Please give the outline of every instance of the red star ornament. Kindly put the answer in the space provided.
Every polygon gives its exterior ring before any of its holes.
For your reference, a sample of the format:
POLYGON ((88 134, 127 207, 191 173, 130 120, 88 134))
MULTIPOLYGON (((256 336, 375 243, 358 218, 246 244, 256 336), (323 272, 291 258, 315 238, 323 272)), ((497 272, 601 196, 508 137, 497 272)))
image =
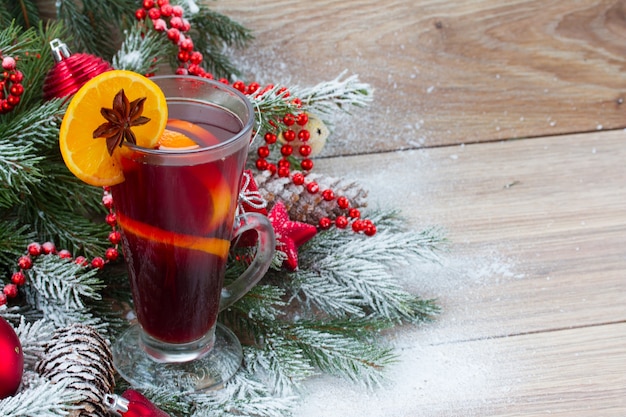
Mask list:
POLYGON ((277 242, 277 248, 285 253, 287 258, 282 264, 292 271, 298 269, 298 247, 304 244, 316 235, 318 229, 314 226, 306 223, 291 221, 288 216, 287 210, 282 202, 278 200, 268 215, 268 217, 272 224, 274 229, 277 242))

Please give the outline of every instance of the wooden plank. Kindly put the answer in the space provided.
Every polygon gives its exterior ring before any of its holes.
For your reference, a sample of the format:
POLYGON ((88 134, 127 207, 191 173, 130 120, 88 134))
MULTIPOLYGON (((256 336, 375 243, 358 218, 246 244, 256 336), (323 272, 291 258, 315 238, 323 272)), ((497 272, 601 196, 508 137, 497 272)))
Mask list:
POLYGON ((594 416, 619 417, 626 415, 626 323, 495 339, 437 345, 428 344, 428 332, 410 332, 401 336, 400 345, 405 344, 398 365, 390 370, 391 382, 385 387, 369 392, 341 381, 324 378, 310 384, 310 394, 296 413, 296 417, 331 416, 354 417, 376 417, 383 416, 406 417, 418 416, 429 417, 473 417, 490 416, 513 417, 546 415, 564 417, 594 416))
POLYGON ((251 48, 235 53, 237 64, 249 79, 269 83, 307 86, 332 79, 346 68, 376 89, 374 104, 347 120, 340 118, 336 128, 336 135, 350 140, 336 141, 326 148, 325 155, 333 155, 462 143, 620 128, 625 126, 623 105, 626 81, 626 3, 615 0, 460 0, 453 2, 441 0, 355 0, 347 2, 342 0, 231 0, 220 2, 209 2, 211 6, 254 30, 257 37, 251 48))
POLYGON ((436 224, 445 228, 452 245, 439 266, 424 265, 422 270, 413 267, 405 283, 414 291, 439 298, 445 310, 444 316, 434 324, 442 341, 464 340, 614 322, 626 320, 626 282, 624 278, 626 269, 626 161, 625 132, 617 131, 579 135, 450 147, 318 160, 316 169, 329 175, 359 179, 370 192, 369 205, 399 208, 415 229, 436 224))

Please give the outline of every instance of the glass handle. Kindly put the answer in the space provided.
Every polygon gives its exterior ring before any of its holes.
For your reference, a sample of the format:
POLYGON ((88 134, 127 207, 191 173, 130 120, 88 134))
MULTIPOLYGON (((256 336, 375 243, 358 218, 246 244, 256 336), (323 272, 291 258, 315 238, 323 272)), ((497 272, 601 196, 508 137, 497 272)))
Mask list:
POLYGON ((238 300, 244 295, 262 278, 269 268, 273 258, 276 244, 273 228, 269 220, 266 216, 256 213, 246 213, 234 219, 236 224, 233 239, 234 241, 240 235, 251 230, 256 230, 258 235, 257 244, 257 248, 255 256, 248 268, 233 282, 222 289, 219 310, 221 311, 230 306, 238 300))

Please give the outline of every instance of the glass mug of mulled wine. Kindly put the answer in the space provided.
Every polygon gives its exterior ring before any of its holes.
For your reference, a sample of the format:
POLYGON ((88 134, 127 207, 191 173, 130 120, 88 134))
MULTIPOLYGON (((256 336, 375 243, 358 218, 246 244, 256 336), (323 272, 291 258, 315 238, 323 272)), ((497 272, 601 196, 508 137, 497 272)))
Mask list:
POLYGON ((147 149, 126 143, 121 160, 125 181, 111 188, 116 207, 117 222, 122 232, 122 245, 128 269, 137 322, 124 333, 113 346, 114 365, 122 377, 137 386, 171 385, 175 390, 208 389, 220 386, 238 370, 242 357, 241 346, 233 332, 217 322, 218 313, 232 304, 254 286, 267 270, 274 254, 275 240, 271 224, 265 216, 254 213, 236 214, 241 181, 254 123, 254 111, 248 99, 230 86, 198 77, 182 76, 158 76, 151 79, 165 92, 168 108, 168 129, 182 131, 197 144, 180 148, 147 149), (258 233, 256 253, 247 270, 229 285, 223 288, 230 242, 251 229, 258 233))

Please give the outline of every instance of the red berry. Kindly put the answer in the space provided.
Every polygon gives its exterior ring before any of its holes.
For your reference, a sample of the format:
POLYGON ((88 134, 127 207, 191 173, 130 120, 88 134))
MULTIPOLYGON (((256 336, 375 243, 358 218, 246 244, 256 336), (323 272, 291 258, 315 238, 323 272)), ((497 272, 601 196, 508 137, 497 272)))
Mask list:
POLYGON ((180 42, 179 47, 181 50, 189 52, 193 51, 194 45, 192 39, 187 37, 180 42))
POLYGON ((257 153, 260 158, 266 158, 270 155, 270 151, 268 146, 262 146, 258 148, 257 153))
POLYGON ((349 210, 349 216, 352 218, 360 218, 361 215, 359 210, 355 208, 353 208, 349 210))
POLYGON ((18 259, 17 264, 20 269, 25 270, 32 268, 33 264, 33 262, 29 255, 23 255, 18 259))
POLYGON ((194 51, 193 53, 192 51, 190 58, 190 62, 193 64, 199 65, 203 60, 203 56, 200 52, 196 51, 194 51))
POLYGON ((365 226, 364 222, 362 220, 358 219, 359 220, 355 220, 352 224, 352 227, 353 231, 358 233, 359 232, 364 230, 365 226))
POLYGON ((234 88, 241 92, 244 92, 246 87, 245 86, 245 82, 244 84, 241 80, 237 80, 239 81, 236 81, 232 84, 233 88, 234 88))
POLYGON ((154 29, 159 32, 162 32, 166 30, 167 28, 167 24, 164 19, 158 18, 152 20, 154 29))
POLYGON ((150 8, 154 7, 154 0, 144 0, 143 3, 143 8, 146 9, 150 9, 150 8))
POLYGON ((87 266, 88 264, 87 259, 83 256, 77 256, 74 260, 75 263, 82 266, 87 266))
POLYGON ((29 254, 33 256, 37 256, 41 254, 42 252, 42 248, 40 244, 36 242, 32 242, 27 246, 27 250, 29 254))
POLYGON ((277 166, 275 164, 269 163, 266 169, 273 175, 274 174, 276 174, 277 170, 277 166))
POLYGON ((71 259, 72 257, 71 253, 67 249, 63 249, 58 252, 58 256, 63 259, 71 259))
POLYGON ((163 7, 164 6, 169 5, 169 0, 157 0, 157 4, 159 7, 163 7))
POLYGON ((275 134, 268 132, 267 132, 264 137, 266 143, 268 144, 272 144, 276 142, 277 141, 277 137, 275 134))
POLYGON ((23 79, 23 73, 19 71, 16 70, 9 75, 9 80, 13 83, 20 83, 23 79))
POLYGON ((2 292, 0 292, 0 306, 6 305, 7 301, 7 299, 6 295, 2 292))
POLYGON ((294 141, 296 137, 296 133, 292 130, 291 129, 284 131, 282 134, 285 141, 289 142, 294 141))
POLYGON ((166 31, 168 39, 174 43, 178 44, 178 43, 180 39, 180 32, 178 29, 174 28, 171 28, 166 31))
POLYGON ((108 194, 104 194, 102 198, 102 202, 105 208, 110 209, 113 207, 113 199, 112 195, 107 193, 108 194))
POLYGON ((180 6, 178 5, 174 5, 172 8, 172 15, 178 17, 182 17, 184 13, 184 9, 180 6))
POLYGON ((42 252, 45 254, 55 254, 56 252, 56 247, 54 243, 50 242, 46 242, 42 244, 42 252))
POLYGON ((303 159, 301 162, 301 166, 305 171, 309 171, 312 169, 314 165, 312 160, 307 158, 308 159, 303 159))
POLYGON ((18 294, 18 288, 15 284, 9 283, 4 286, 3 291, 7 298, 15 298, 18 294))
POLYGON ((16 96, 20 96, 22 95, 24 91, 24 86, 23 88, 22 84, 16 84, 12 86, 10 90, 10 94, 16 96))
POLYGON ((338 216, 335 220, 335 224, 338 228, 343 229, 347 227, 348 223, 348 221, 346 217, 344 216, 338 216))
POLYGON ((105 217, 105 221, 108 225, 112 227, 116 226, 117 221, 115 213, 110 213, 105 217))
POLYGON ((334 192, 330 189, 327 189, 322 192, 322 196, 325 201, 332 201, 335 197, 335 196, 334 192))
POLYGON ((2 65, 3 69, 8 70, 6 71, 14 70, 16 66, 16 61, 14 58, 10 57, 7 56, 2 59, 2 65))
POLYGON ((290 156, 293 152, 293 148, 291 145, 287 144, 286 144, 281 147, 281 154, 286 157, 290 156))
POLYGON ((177 55, 177 59, 181 62, 188 62, 190 57, 190 56, 189 52, 185 51, 180 51, 177 55))
POLYGON ((155 20, 160 18, 161 15, 160 10, 161 9, 154 8, 150 8, 152 9, 148 10, 148 16, 151 20, 155 20))
POLYGON ((370 222, 369 224, 366 224, 366 226, 364 230, 364 233, 368 236, 373 236, 376 234, 377 230, 375 225, 370 222))
POLYGON ((160 9, 161 15, 165 17, 170 17, 172 14, 172 6, 169 4, 164 4, 160 9))
POLYGON ((289 177, 290 173, 290 171, 289 167, 281 166, 283 167, 279 167, 277 172, 278 172, 279 177, 283 177, 284 178, 289 177))
POLYGON ((138 9, 137 11, 136 9, 135 15, 136 19, 140 21, 144 20, 147 16, 147 11, 144 9, 138 9))
POLYGON ((299 113, 296 119, 296 123, 301 126, 303 126, 307 124, 309 119, 308 115, 305 113, 299 113))
POLYGON ((324 217, 319 220, 319 226, 320 228, 325 230, 330 228, 332 224, 332 222, 328 217, 324 217))
POLYGON ((114 261, 118 259, 119 253, 117 249, 115 248, 108 248, 105 253, 105 255, 106 259, 110 261, 114 261))
POLYGON ((21 100, 19 96, 11 95, 9 95, 7 99, 8 104, 9 104, 13 107, 18 105, 20 101, 21 100))
POLYGON ((306 185, 307 191, 311 194, 316 194, 318 191, 319 193, 319 185, 315 182, 311 182, 306 185))
POLYGON ((119 244, 119 243, 121 240, 121 233, 118 231, 113 231, 109 233, 108 238, 109 242, 110 242, 115 245, 119 244))
POLYGON ((303 157, 307 157, 311 155, 312 150, 311 146, 307 145, 303 145, 299 147, 299 152, 303 157))
POLYGON ((25 284, 25 280, 26 280, 25 274, 21 271, 19 271, 12 274, 11 281, 16 285, 21 286, 25 284))
POLYGON ((268 168, 268 164, 267 160, 261 158, 256 161, 255 165, 258 170, 263 171, 267 169, 268 168))
POLYGON ((289 113, 288 113, 283 116, 283 123, 287 126, 292 126, 294 125, 296 121, 296 118, 293 114, 289 113))
POLYGON ((104 268, 105 262, 103 258, 101 257, 96 257, 92 259, 91 264, 92 267, 100 269, 104 268))
POLYGON ((309 140, 310 138, 310 133, 308 130, 304 129, 303 129, 298 132, 298 139, 303 142, 305 142, 309 140))
POLYGON ((349 201, 346 197, 342 196, 338 198, 337 201, 338 206, 342 209, 347 209, 349 206, 349 201))
POLYGON ((298 172, 292 176, 292 181, 295 185, 299 186, 304 184, 305 180, 305 176, 302 173, 298 172))
POLYGON ((249 84, 246 91, 246 94, 251 94, 257 91, 260 87, 259 83, 253 82, 249 84))

